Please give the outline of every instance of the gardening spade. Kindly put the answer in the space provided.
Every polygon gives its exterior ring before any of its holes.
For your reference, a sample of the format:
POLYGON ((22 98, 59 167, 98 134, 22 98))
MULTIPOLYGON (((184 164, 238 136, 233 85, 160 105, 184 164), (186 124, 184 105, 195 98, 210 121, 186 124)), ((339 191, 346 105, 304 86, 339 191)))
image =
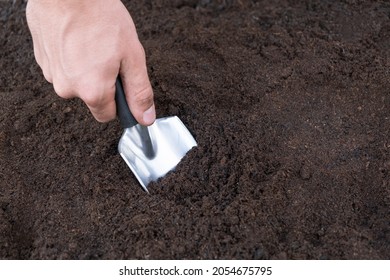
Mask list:
POLYGON ((147 186, 151 181, 155 181, 169 172, 174 169, 187 152, 193 147, 197 146, 196 141, 180 119, 176 116, 162 118, 156 119, 153 125, 149 126, 141 126, 135 119, 129 109, 125 96, 120 78, 118 77, 116 83, 116 88, 115 99, 117 108, 117 112, 121 126, 125 129, 121 137, 118 146, 118 151, 126 163, 134 174, 145 191, 148 192, 147 186))

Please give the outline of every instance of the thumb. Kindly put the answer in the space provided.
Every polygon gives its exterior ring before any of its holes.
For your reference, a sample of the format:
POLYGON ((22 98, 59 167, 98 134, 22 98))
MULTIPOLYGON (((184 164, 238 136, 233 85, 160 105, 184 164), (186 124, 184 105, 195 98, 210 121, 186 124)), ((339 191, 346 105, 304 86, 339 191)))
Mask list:
POLYGON ((149 79, 146 66, 145 52, 140 42, 139 41, 133 45, 128 56, 122 60, 120 74, 126 96, 126 99, 129 106, 130 110, 137 121, 142 125, 150 125, 154 123, 156 116, 154 102, 153 91, 149 79))

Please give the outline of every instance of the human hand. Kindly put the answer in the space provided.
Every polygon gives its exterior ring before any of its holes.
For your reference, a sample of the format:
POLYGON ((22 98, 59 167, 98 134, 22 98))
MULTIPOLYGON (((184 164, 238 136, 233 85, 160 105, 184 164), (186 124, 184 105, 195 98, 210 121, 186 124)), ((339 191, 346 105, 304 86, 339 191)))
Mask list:
POLYGON ((130 15, 120 0, 63 0, 59 1, 47 0, 29 0, 27 5, 26 16, 33 40, 35 58, 48 82, 52 83, 57 94, 64 98, 79 97, 84 101, 98 122, 108 122, 116 117, 115 90, 115 83, 118 73, 121 77, 128 104, 132 113, 138 122, 143 125, 149 125, 153 123, 156 116, 151 85, 148 77, 144 50, 138 38, 134 24, 130 15))

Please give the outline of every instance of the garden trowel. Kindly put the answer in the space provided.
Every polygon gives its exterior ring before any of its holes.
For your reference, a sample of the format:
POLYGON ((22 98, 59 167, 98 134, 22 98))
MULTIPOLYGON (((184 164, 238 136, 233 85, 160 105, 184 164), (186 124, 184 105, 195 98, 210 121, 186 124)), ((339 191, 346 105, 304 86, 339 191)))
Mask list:
POLYGON ((131 170, 134 174, 145 191, 148 192, 147 186, 151 181, 155 181, 169 172, 174 169, 187 152, 193 147, 197 146, 196 141, 180 119, 176 116, 156 119, 153 125, 149 126, 141 126, 135 119, 129 109, 125 96, 120 78, 118 77, 116 83, 116 90, 115 97, 118 115, 121 125, 125 129, 121 137, 118 146, 118 151, 131 170))

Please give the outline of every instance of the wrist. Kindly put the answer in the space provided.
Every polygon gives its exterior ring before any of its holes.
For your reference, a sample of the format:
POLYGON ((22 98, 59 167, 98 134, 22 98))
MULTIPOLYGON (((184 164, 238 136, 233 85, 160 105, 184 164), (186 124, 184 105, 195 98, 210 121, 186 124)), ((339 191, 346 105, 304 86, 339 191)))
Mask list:
POLYGON ((90 9, 100 3, 100 4, 105 3, 111 2, 113 0, 29 0, 28 2, 32 4, 38 5, 43 8, 53 10, 57 10, 63 12, 72 11, 79 12, 77 11, 82 11, 86 9, 90 9))

